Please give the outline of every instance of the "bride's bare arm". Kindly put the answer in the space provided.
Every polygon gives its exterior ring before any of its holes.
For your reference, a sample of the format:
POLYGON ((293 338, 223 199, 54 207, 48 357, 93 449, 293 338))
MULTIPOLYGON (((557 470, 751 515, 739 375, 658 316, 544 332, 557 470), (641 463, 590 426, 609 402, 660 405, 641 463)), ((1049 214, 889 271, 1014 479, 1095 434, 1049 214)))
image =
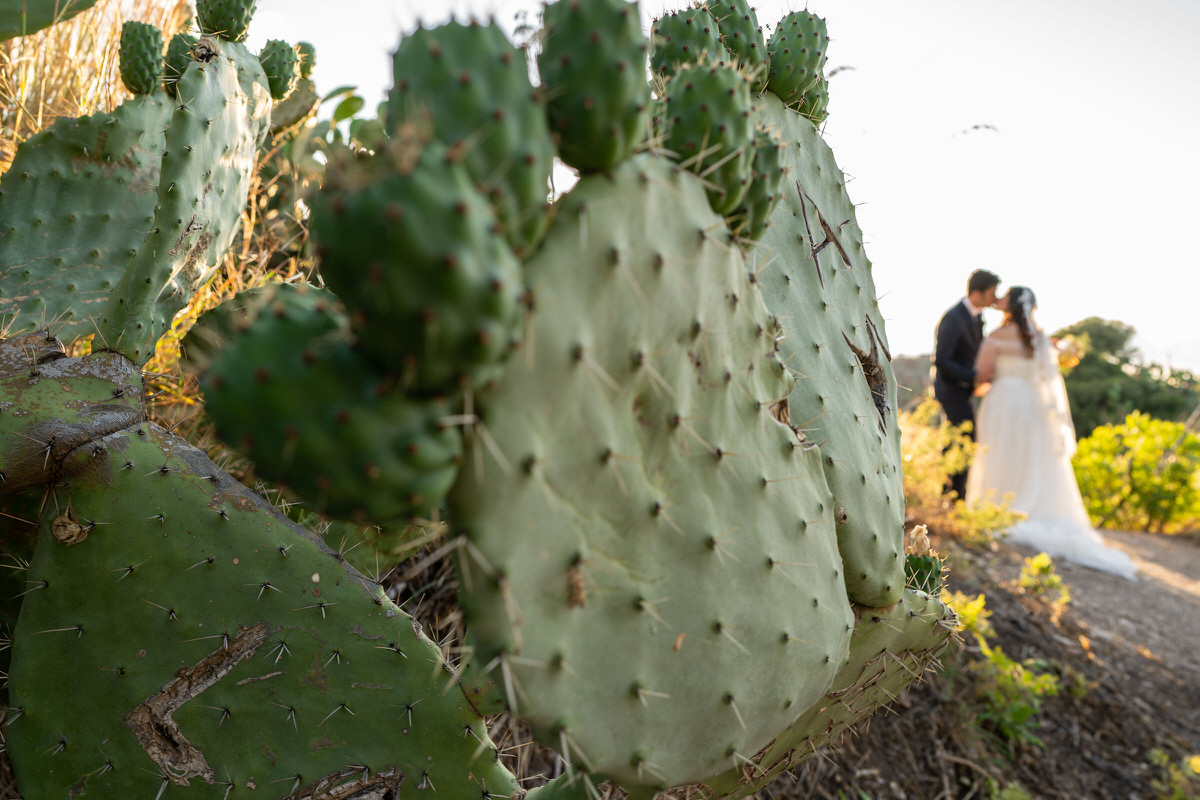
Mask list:
POLYGON ((991 382, 994 376, 996 356, 996 342, 991 336, 985 338, 979 349, 975 363, 976 381, 976 386, 980 387, 991 382))

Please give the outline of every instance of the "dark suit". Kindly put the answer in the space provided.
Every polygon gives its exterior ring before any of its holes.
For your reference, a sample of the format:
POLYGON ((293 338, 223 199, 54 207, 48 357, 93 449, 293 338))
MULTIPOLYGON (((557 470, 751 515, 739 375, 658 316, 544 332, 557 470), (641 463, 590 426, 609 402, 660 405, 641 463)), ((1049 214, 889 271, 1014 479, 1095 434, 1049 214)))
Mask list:
MULTIPOLYGON (((982 316, 974 317, 961 300, 944 313, 937 326, 935 352, 933 358, 933 383, 935 396, 949 421, 956 426, 968 422, 973 423, 970 435, 974 440, 974 410, 973 399, 975 376, 974 362, 982 340, 982 316)), ((951 488, 961 497, 965 497, 966 472, 950 475, 951 488)))

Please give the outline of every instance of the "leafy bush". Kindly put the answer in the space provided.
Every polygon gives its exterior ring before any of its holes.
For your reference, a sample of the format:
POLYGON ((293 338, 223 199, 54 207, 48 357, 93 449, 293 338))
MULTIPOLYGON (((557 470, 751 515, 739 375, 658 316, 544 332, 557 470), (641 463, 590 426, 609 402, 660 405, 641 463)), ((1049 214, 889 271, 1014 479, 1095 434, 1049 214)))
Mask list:
POLYGON ((1200 436, 1188 431, 1184 424, 1155 419, 1141 412, 1134 412, 1120 425, 1106 425, 1096 428, 1089 437, 1080 441, 1073 463, 1078 484, 1092 522, 1099 527, 1172 533, 1200 530, 1200 436))
POLYGON ((1026 558, 1018 579, 1019 586, 1025 591, 1049 602, 1053 612, 1053 618, 1057 620, 1070 602, 1070 594, 1069 587, 1056 572, 1053 561, 1049 555, 1043 552, 1035 556, 1026 558))
POLYGON ((1151 763, 1160 769, 1161 778, 1152 782, 1157 800, 1200 800, 1200 755, 1193 755, 1186 757, 1175 763, 1167 753, 1157 749, 1150 752, 1151 763))

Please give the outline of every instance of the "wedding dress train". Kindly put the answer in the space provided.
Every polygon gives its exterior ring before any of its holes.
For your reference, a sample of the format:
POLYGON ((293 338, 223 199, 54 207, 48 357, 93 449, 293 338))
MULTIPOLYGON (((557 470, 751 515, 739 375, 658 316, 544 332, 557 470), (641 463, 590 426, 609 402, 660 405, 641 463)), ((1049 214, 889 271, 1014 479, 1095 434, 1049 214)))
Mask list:
POLYGON ((1040 334, 1034 356, 1029 358, 1020 342, 1002 341, 994 343, 999 347, 992 386, 982 400, 976 416, 976 442, 980 445, 969 473, 965 500, 970 506, 985 500, 1000 502, 1009 496, 1011 509, 1026 514, 1028 518, 1012 527, 1009 539, 1057 558, 1134 579, 1136 568, 1128 554, 1108 546, 1090 524, 1070 463, 1076 442, 1064 385, 1051 344, 1040 334))

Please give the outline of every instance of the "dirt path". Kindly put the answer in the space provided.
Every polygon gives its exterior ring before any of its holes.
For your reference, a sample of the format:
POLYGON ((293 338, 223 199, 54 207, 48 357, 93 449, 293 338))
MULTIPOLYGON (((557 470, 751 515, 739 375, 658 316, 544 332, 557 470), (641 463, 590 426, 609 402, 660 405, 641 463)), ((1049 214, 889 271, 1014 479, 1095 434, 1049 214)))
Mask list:
MULTIPOLYGON (((1175 536, 1105 531, 1103 535, 1109 544, 1130 554, 1139 568, 1139 581, 1133 582, 1102 572, 1060 561, 1056 562, 1056 569, 1070 587, 1073 611, 1089 628, 1093 638, 1105 639, 1123 647, 1130 648, 1179 672, 1194 676, 1200 687, 1200 539, 1175 536)), ((1198 687, 1197 696, 1200 708, 1200 691, 1198 687)))

